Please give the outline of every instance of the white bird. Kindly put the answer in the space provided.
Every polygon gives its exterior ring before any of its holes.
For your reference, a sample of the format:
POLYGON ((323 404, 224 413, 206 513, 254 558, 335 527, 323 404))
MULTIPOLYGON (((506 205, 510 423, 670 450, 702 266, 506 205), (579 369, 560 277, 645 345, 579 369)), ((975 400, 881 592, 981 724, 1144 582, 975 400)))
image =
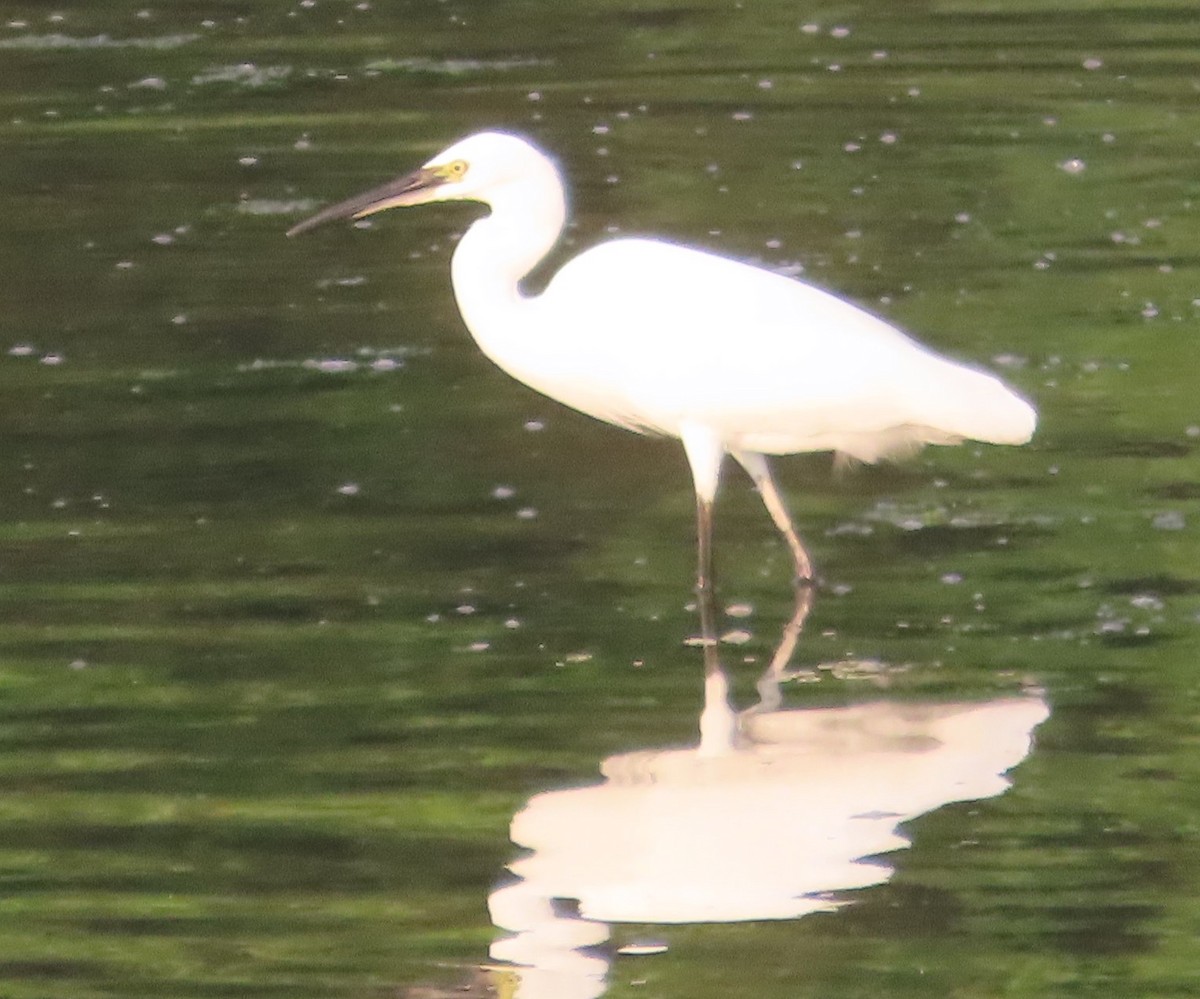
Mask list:
POLYGON ((601 243, 564 264, 539 296, 524 295, 520 281, 553 249, 567 218, 563 180, 553 160, 527 141, 511 134, 484 131, 459 141, 410 174, 327 208, 289 230, 291 236, 333 219, 360 218, 391 208, 446 201, 480 201, 492 210, 469 227, 453 252, 452 285, 464 322, 482 351, 504 371, 532 388, 592 417, 638 432, 679 437, 692 471, 697 500, 698 592, 705 645, 715 642, 711 546, 712 514, 723 457, 729 453, 747 470, 791 552, 798 586, 810 587, 814 568, 772 476, 767 455, 828 451, 866 462, 913 452, 926 443, 947 444, 968 440, 1023 445, 1033 434, 1037 414, 1029 403, 991 374, 939 357, 871 313, 811 285, 718 255, 655 239, 623 238, 601 243))

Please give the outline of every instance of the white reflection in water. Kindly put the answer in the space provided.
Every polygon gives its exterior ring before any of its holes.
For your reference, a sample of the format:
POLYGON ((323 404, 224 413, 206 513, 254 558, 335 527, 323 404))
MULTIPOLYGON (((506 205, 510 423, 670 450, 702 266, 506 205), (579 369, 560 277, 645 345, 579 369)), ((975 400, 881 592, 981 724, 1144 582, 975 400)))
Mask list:
POLYGON ((978 703, 871 703, 839 708, 775 710, 762 705, 738 715, 728 706, 723 675, 708 676, 701 745, 687 749, 647 750, 610 757, 601 763, 602 784, 535 795, 512 820, 512 840, 530 852, 508 865, 516 880, 494 891, 488 901, 494 924, 508 933, 492 945, 491 958, 509 963, 521 999, 589 999, 604 993, 609 960, 601 950, 581 950, 607 941, 610 923, 727 922, 793 918, 846 905, 831 893, 883 883, 893 870, 877 856, 909 846, 898 825, 946 804, 997 796, 1010 785, 1005 774, 1030 752, 1033 729, 1049 715, 1045 701, 1031 694, 978 703))

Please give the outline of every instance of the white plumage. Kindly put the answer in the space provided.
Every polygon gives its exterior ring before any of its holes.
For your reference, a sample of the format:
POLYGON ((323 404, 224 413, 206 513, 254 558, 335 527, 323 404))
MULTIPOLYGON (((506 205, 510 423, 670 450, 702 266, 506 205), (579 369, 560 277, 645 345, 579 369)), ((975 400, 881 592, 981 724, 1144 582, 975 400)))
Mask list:
POLYGON ((940 357, 870 313, 813 286, 710 253, 652 239, 617 239, 586 250, 560 268, 540 295, 525 296, 519 283, 557 242, 567 217, 562 182, 555 164, 532 144, 513 135, 489 131, 467 137, 412 174, 329 208, 291 229, 291 235, 333 218, 361 217, 387 208, 450 200, 482 201, 492 212, 472 224, 456 247, 452 263, 452 283, 464 321, 483 352, 508 373, 533 388, 588 415, 631 429, 681 438, 691 464, 698 499, 701 593, 711 596, 710 515, 724 454, 732 454, 748 469, 793 553, 798 578, 809 580, 813 570, 771 477, 765 455, 828 450, 869 462, 919 448, 969 439, 1000 444, 1025 444, 1034 431, 1037 416, 1031 405, 991 374, 940 357))

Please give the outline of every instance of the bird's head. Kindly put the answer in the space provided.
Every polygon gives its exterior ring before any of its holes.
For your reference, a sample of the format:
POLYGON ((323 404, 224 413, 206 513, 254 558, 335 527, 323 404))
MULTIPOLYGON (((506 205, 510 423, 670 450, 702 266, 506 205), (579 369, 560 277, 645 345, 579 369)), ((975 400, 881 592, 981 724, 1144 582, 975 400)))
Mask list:
POLYGON ((517 136, 500 132, 482 132, 464 138, 437 155, 420 168, 397 179, 328 207, 291 228, 287 235, 296 235, 329 221, 348 218, 359 219, 395 207, 404 207, 439 201, 478 201, 491 205, 504 189, 516 183, 539 180, 548 172, 557 181, 557 171, 549 159, 531 144, 517 136))

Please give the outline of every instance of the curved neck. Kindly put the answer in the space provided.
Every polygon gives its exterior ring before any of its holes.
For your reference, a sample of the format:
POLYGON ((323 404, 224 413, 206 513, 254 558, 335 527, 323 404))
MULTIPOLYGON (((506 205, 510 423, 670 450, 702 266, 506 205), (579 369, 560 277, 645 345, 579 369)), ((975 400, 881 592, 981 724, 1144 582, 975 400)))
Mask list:
POLYGON ((495 360, 493 342, 518 332, 513 311, 528 303, 520 291, 520 281, 547 255, 558 239, 566 219, 565 195, 553 166, 547 163, 546 170, 528 175, 490 193, 491 214, 475 222, 462 237, 452 257, 451 270, 454 292, 466 325, 483 351, 495 360))

